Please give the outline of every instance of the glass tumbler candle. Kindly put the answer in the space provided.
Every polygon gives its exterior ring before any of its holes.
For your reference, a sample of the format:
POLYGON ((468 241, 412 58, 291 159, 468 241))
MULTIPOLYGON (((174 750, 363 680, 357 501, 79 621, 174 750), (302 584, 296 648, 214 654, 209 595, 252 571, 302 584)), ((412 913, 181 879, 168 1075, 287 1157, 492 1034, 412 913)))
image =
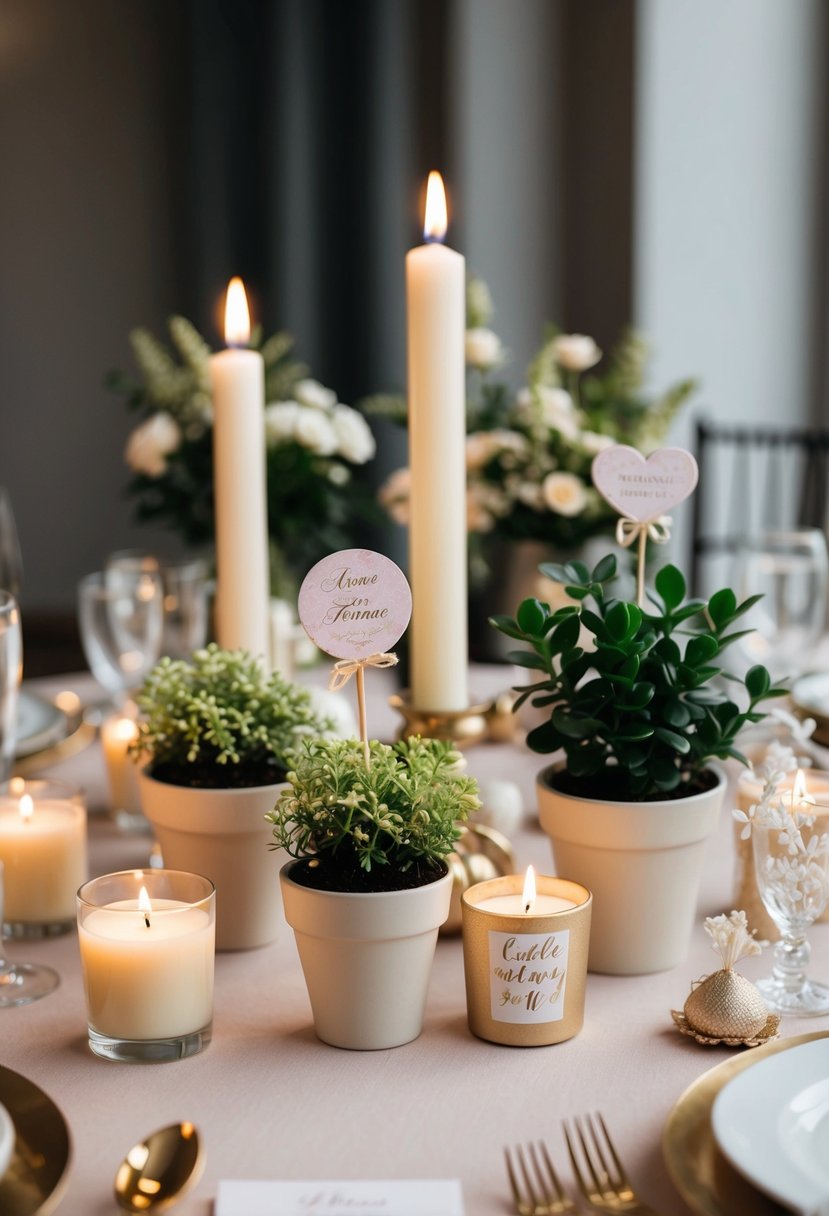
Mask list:
POLYGON ((13 778, 8 791, 0 797, 0 857, 5 871, 5 931, 8 936, 29 938, 50 936, 70 931, 75 926, 75 893, 87 876, 87 829, 85 801, 80 791, 57 781, 13 778))
POLYGON ((133 1062, 158 1062, 184 1058, 202 1050, 211 1039, 215 943, 215 888, 208 878, 180 871, 147 869, 121 872, 93 879, 78 890, 77 899, 79 942, 87 1008, 89 1046, 95 1054, 114 1060, 133 1062))

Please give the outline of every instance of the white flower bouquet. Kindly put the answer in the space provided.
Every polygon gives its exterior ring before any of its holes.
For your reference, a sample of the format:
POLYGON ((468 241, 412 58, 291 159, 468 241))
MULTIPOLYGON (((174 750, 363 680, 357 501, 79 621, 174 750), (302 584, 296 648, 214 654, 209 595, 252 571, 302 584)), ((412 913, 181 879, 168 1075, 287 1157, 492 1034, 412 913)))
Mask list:
MULTIPOLYGON (((645 397, 643 383, 647 352, 643 340, 632 332, 624 333, 600 372, 587 375, 602 359, 602 352, 590 336, 550 332, 528 370, 527 384, 515 394, 492 374, 507 360, 501 340, 490 327, 492 304, 487 285, 478 278, 468 281, 466 350, 467 372, 467 520, 470 533, 490 534, 509 540, 540 540, 560 549, 575 549, 594 534, 613 531, 617 516, 592 487, 590 472, 593 457, 607 445, 626 442, 646 454, 662 445, 677 410, 695 388, 694 380, 682 381, 652 401, 645 397)), ((408 523, 409 470, 394 471, 380 490, 380 501, 395 522, 408 523)), ((374 397, 365 404, 367 410, 405 421, 405 402, 395 397, 374 397)))
MULTIPOLYGON (((279 332, 259 345, 265 364, 266 403, 263 420, 266 442, 268 512, 273 592, 288 595, 311 565, 325 554, 353 543, 353 527, 372 508, 368 490, 352 477, 354 469, 374 457, 375 441, 368 423, 359 411, 338 402, 336 393, 308 376, 307 369, 292 356, 292 337, 279 332)), ((133 474, 127 492, 135 499, 137 519, 169 525, 193 546, 212 542, 214 535, 211 390, 208 366, 209 347, 191 323, 181 316, 169 320, 170 349, 143 328, 129 336, 142 381, 137 383, 118 371, 108 377, 109 386, 127 397, 128 406, 142 417, 126 442, 125 459, 133 474)))

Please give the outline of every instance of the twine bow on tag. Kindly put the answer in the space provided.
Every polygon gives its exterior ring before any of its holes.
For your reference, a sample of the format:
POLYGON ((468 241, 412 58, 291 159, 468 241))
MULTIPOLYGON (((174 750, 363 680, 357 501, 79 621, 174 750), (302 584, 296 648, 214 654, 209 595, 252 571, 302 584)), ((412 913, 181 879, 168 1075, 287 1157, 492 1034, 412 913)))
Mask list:
POLYGON ((670 540, 672 519, 669 515, 662 515, 649 520, 640 520, 627 516, 622 516, 617 523, 615 540, 620 547, 629 548, 638 540, 637 575, 637 602, 641 608, 644 604, 645 596, 644 584, 646 543, 648 539, 657 544, 665 544, 670 540))
POLYGON ((639 537, 645 537, 658 544, 668 543, 671 535, 672 516, 663 515, 654 519, 642 521, 630 517, 624 516, 617 521, 615 542, 621 547, 627 548, 632 546, 639 537))
POLYGON ((354 675, 363 671, 365 667, 388 668, 397 665, 398 661, 396 654, 390 653, 376 653, 363 658, 339 660, 332 669, 329 685, 329 691, 338 691, 344 687, 354 675))
POLYGON ((333 667, 329 684, 329 691, 338 691, 346 685, 354 674, 357 678, 357 693, 360 736, 363 744, 365 764, 368 768, 370 761, 370 750, 367 729, 365 694, 365 667, 386 668, 394 666, 399 662, 395 653, 376 653, 363 658, 347 659, 339 660, 333 667))

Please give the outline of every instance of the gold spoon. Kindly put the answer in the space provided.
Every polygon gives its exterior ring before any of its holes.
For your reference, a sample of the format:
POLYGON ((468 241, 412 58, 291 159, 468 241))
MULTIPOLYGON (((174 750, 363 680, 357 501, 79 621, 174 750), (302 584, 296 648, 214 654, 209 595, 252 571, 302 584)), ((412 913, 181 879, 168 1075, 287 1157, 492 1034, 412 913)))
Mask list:
POLYGON ((117 1171, 114 1182, 115 1197, 121 1208, 132 1213, 154 1213, 162 1211, 180 1199, 185 1192, 198 1181, 203 1169, 204 1156, 197 1130, 192 1123, 184 1122, 170 1125, 154 1132, 130 1149, 117 1171))

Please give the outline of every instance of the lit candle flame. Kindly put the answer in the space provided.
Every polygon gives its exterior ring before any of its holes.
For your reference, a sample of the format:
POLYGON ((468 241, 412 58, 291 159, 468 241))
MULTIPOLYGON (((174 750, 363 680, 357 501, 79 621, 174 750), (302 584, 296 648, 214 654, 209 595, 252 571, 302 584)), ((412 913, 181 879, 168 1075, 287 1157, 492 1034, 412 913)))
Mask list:
POLYGON ((152 906, 146 888, 142 885, 138 899, 138 906, 143 915, 146 927, 150 929, 150 915, 152 911, 152 906))
POLYGON ((442 242, 446 235, 448 225, 446 195, 441 175, 435 171, 431 171, 428 178, 425 209, 424 232, 424 237, 427 242, 442 242))
POLYGON ((34 805, 32 797, 28 794, 24 794, 20 797, 18 806, 20 817, 23 822, 29 822, 32 818, 34 811, 34 805))
POLYGON ((815 806, 815 799, 807 793, 807 788, 804 775, 802 769, 798 769, 796 774, 791 793, 791 801, 790 808, 792 813, 799 812, 807 812, 808 809, 815 806))
POLYGON ((242 280, 237 276, 230 280, 227 291, 225 311, 225 341, 228 346, 246 346, 250 339, 250 318, 246 294, 242 280))
POLYGON ((522 899, 522 904, 525 913, 529 913, 532 909, 535 903, 536 897, 536 885, 534 868, 531 864, 527 869, 524 883, 522 899))

